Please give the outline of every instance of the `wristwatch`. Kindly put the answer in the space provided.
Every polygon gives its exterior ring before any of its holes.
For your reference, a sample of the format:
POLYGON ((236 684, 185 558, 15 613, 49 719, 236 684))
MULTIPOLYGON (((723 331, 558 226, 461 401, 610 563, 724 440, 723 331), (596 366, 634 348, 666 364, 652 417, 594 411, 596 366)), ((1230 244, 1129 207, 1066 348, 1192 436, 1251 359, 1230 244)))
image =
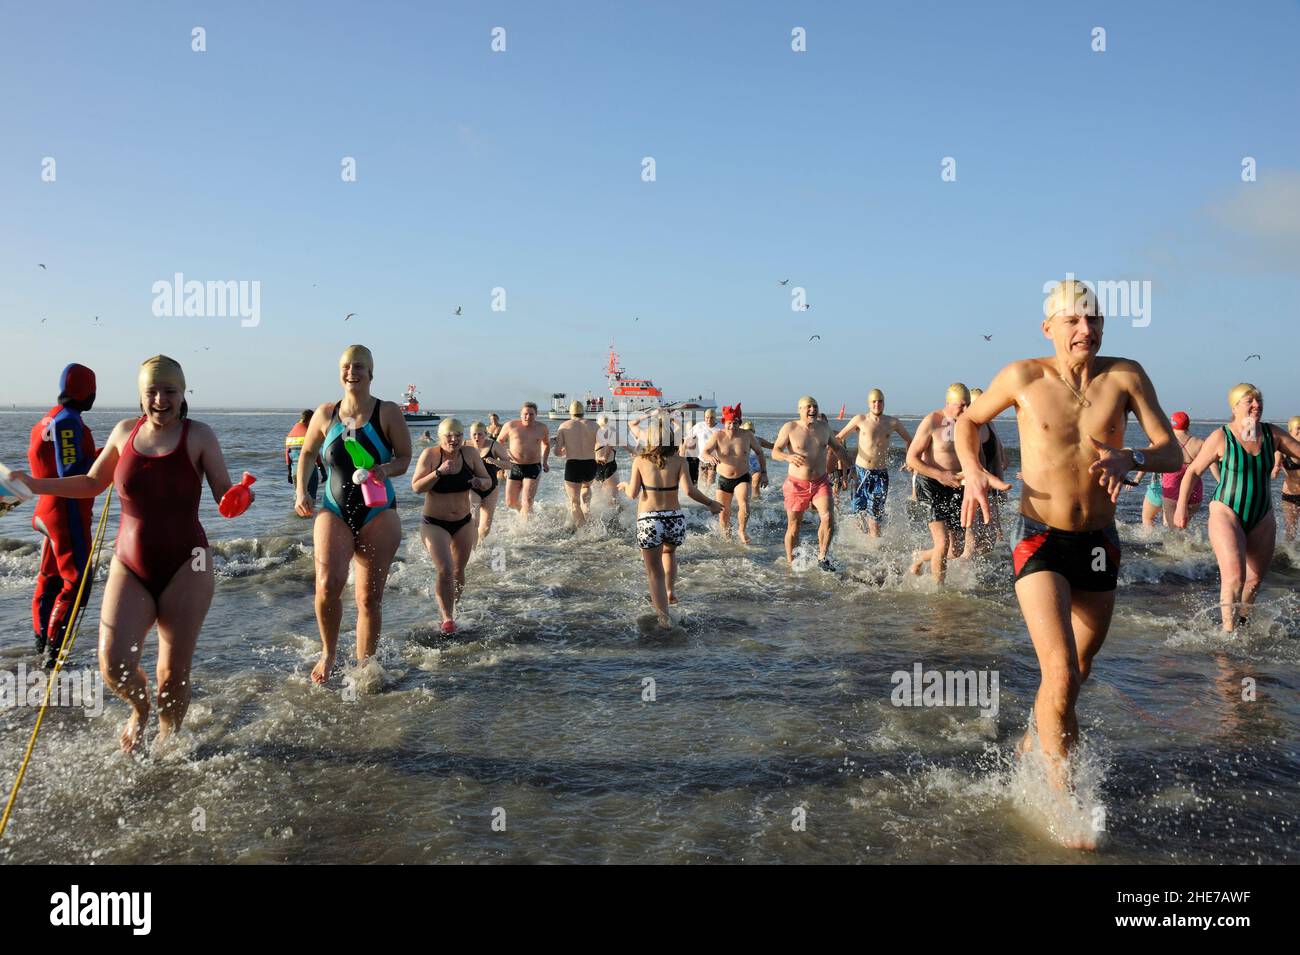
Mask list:
POLYGON ((1141 451, 1130 448, 1123 449, 1129 451, 1133 458, 1134 468, 1138 470, 1145 470, 1145 456, 1141 451))

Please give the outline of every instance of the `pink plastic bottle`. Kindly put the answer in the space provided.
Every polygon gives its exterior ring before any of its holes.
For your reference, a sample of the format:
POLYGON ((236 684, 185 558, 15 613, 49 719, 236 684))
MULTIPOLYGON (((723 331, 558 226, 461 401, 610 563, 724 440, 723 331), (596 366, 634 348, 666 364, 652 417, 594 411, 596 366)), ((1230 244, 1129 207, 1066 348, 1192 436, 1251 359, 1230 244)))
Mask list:
POLYGON ((369 507, 384 507, 388 502, 387 490, 384 481, 377 478, 372 475, 361 484, 361 488, 364 502, 369 507))
POLYGON ((255 476, 248 472, 244 472, 241 482, 233 486, 224 494, 219 504, 219 512, 226 518, 238 517, 246 511, 251 504, 252 498, 250 487, 256 480, 255 476))

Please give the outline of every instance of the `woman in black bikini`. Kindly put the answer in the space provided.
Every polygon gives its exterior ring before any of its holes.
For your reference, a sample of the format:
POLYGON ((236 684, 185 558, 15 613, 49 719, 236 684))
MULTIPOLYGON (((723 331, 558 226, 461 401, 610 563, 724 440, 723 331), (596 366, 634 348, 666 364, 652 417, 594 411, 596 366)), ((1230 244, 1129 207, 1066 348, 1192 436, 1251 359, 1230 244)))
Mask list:
POLYGON ((422 452, 412 480, 412 491, 425 496, 421 526, 421 537, 437 569, 436 596, 442 618, 441 631, 448 634, 455 632, 454 613, 455 604, 464 588, 465 567, 473 550, 475 535, 471 514, 470 491, 487 489, 492 484, 478 450, 464 445, 463 429, 459 420, 452 418, 443 421, 438 428, 439 444, 422 452))
MULTIPOLYGON (((1300 459, 1293 458, 1278 450, 1272 475, 1275 479, 1280 474, 1285 475, 1281 493, 1285 540, 1289 542, 1295 540, 1298 519, 1300 519, 1300 459)), ((1289 418, 1287 429, 1291 436, 1300 441, 1300 414, 1289 418)))
POLYGON ((470 502, 476 530, 475 547, 483 541, 490 532, 494 514, 499 497, 499 473, 508 472, 513 463, 506 449, 490 435, 488 427, 480 420, 471 425, 469 447, 478 451, 485 464, 491 483, 486 490, 474 489, 470 502))

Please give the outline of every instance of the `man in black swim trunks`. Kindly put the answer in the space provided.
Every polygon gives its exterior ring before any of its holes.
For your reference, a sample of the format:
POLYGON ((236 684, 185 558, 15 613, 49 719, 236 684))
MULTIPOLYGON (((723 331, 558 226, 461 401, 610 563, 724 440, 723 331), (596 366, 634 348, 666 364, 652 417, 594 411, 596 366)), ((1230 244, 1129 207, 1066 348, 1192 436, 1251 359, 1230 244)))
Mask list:
POLYGON ((924 416, 907 451, 907 466, 917 474, 917 500, 928 512, 928 525, 932 538, 932 548, 917 552, 910 571, 918 576, 928 561, 936 581, 943 583, 948 556, 959 557, 965 540, 961 522, 962 487, 961 465, 954 446, 955 424, 970 403, 969 391, 963 383, 953 383, 947 390, 945 407, 924 416))
POLYGON ((584 403, 574 400, 570 406, 571 418, 557 428, 553 446, 556 454, 566 459, 564 480, 570 511, 572 526, 577 527, 584 523, 590 510, 592 483, 596 476, 597 468, 595 449, 598 433, 597 425, 585 419, 584 403))
POLYGON ((617 492, 618 473, 617 450, 620 442, 618 428, 611 424, 608 416, 602 413, 597 419, 597 435, 595 447, 595 456, 597 464, 594 485, 604 489, 610 500, 614 500, 614 496, 617 492))
POLYGON ((734 495, 737 501, 737 519, 740 541, 746 545, 751 543, 747 530, 751 489, 750 457, 752 453, 758 464, 759 487, 766 487, 768 482, 765 457, 757 436, 750 430, 742 430, 743 415, 740 403, 723 408, 723 427, 709 438, 701 453, 715 460, 717 468, 717 501, 723 506, 720 515, 720 528, 725 538, 730 536, 730 505, 734 495))
MULTIPOLYGON (((1052 783, 1065 793, 1070 785, 1069 753, 1078 734, 1074 703, 1107 633, 1113 612, 1121 551, 1114 520, 1117 497, 1129 471, 1173 472, 1181 466, 1181 454, 1148 376, 1136 361, 1098 356, 1104 322, 1095 296, 1087 286, 1072 279, 1053 286, 1044 308, 1043 335, 1053 343, 1054 355, 1014 362, 1000 371, 985 393, 956 423, 957 449, 966 486, 962 521, 969 526, 977 508, 990 520, 989 489, 1010 490, 1010 485, 991 474, 981 461, 978 430, 1013 405, 1017 413, 1023 487, 1020 497, 1021 519, 1013 552, 1015 590, 1038 660, 1041 678, 1034 709, 1037 736, 1052 783), (1142 451, 1121 447, 1129 413, 1133 413, 1152 444, 1142 451)), ((1077 848, 1093 848, 1096 839, 1084 836, 1070 843, 1077 848)), ((1022 753, 1033 748, 1033 725, 1022 743, 1022 753)))
POLYGON ((506 503, 509 508, 520 511, 521 519, 526 521, 530 515, 537 492, 540 474, 549 471, 550 436, 548 427, 537 420, 537 405, 530 401, 521 406, 519 419, 512 420, 502 428, 497 440, 507 448, 511 460, 515 462, 510 471, 506 491, 506 503))

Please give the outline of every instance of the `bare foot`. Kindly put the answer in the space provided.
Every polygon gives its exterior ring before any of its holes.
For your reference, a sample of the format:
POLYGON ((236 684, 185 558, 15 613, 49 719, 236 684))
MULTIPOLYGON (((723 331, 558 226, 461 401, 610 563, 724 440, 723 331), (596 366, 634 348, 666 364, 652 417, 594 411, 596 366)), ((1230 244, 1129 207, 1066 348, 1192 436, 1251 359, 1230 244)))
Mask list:
POLYGON ((922 574, 923 567, 927 561, 924 559, 917 559, 919 560, 914 560, 910 566, 909 571, 912 575, 919 576, 922 574))
POLYGON ((740 534, 740 539, 743 545, 747 546, 751 544, 751 539, 743 530, 740 534))
POLYGON ((335 663, 335 655, 323 652, 320 659, 311 672, 311 681, 317 685, 324 685, 328 680, 335 663))
POLYGON ((672 622, 670 617, 664 613, 660 615, 657 615, 658 619, 658 627, 662 630, 668 630, 672 628, 672 622))
POLYGON ((675 595, 670 592, 667 596, 669 605, 677 605, 678 601, 675 595))
POLYGON ((119 741, 122 751, 129 754, 135 752, 143 742, 144 732, 148 717, 148 708, 141 711, 135 710, 123 728, 119 741))

